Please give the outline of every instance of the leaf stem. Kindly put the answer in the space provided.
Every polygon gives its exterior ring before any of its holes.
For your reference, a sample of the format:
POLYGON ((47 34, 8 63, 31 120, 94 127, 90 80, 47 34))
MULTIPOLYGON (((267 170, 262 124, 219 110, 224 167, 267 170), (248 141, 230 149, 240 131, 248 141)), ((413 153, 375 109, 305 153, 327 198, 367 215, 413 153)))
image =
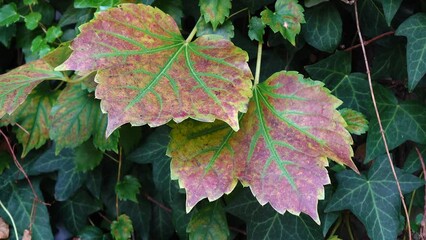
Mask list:
MULTIPOLYGON (((118 168, 117 179, 117 185, 120 181, 121 175, 122 159, 122 147, 120 147, 119 150, 118 168)), ((116 213, 117 220, 118 220, 119 214, 119 201, 117 191, 116 193, 116 197, 115 201, 116 213)))
POLYGON ((242 9, 241 9, 236 12, 231 14, 231 15, 227 17, 225 21, 240 13, 245 11, 249 9, 247 7, 242 9))
POLYGON ((190 43, 194 37, 197 31, 197 25, 199 21, 198 20, 196 24, 189 35, 185 41, 185 43, 190 43))
POLYGON ((17 240, 19 240, 18 235, 18 234, 17 230, 16 225, 12 216, 5 206, 3 204, 1 200, 0 201, 0 205, 1 207, 6 213, 10 219, 13 227, 14 228, 14 232, 16 239, 17 240))
POLYGON ((263 44, 264 43, 260 42, 258 44, 257 58, 256 63, 255 77, 254 82, 254 87, 258 85, 260 76, 261 62, 262 54, 262 50, 263 44))
POLYGON ((344 222, 348 232, 350 240, 355 240, 353 234, 350 223, 350 214, 348 211, 345 215, 345 220, 344 222))
POLYGON ((335 234, 337 230, 340 226, 342 222, 342 217, 340 214, 339 216, 336 223, 335 223, 333 228, 330 233, 329 236, 330 237, 334 235, 335 235, 335 234))
POLYGON ((358 36, 360 42, 364 60, 370 91, 371 96, 375 112, 378 122, 382 139, 383 141, 387 156, 394 178, 396 182, 397 187, 403 207, 406 219, 406 222, 408 230, 408 235, 410 240, 412 239, 411 232, 410 220, 408 210, 404 198, 400 184, 396 173, 390 153, 384 129, 382 125, 380 114, 377 105, 375 98, 374 90, 373 88, 371 74, 370 70, 367 56, 365 48, 365 44, 362 35, 359 22, 358 9, 357 5, 357 1, 354 1, 355 20, 358 36))

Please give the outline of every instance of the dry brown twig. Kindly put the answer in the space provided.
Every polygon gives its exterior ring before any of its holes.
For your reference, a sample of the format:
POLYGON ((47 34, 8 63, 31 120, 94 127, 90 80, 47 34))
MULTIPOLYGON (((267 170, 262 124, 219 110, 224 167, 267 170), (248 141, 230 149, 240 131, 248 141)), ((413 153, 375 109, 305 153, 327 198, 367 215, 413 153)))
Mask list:
POLYGON ((360 42, 364 60, 370 91, 371 96, 375 112, 378 122, 382 139, 383 140, 386 152, 392 171, 398 190, 404 210, 405 214, 408 231, 408 235, 410 240, 412 240, 411 231, 410 220, 407 207, 404 198, 398 178, 394 167, 392 159, 387 142, 386 137, 382 124, 380 116, 375 98, 374 91, 372 84, 372 79, 367 56, 365 48, 365 44, 362 35, 359 22, 358 9, 357 5, 357 1, 354 1, 355 18, 357 31, 360 42))

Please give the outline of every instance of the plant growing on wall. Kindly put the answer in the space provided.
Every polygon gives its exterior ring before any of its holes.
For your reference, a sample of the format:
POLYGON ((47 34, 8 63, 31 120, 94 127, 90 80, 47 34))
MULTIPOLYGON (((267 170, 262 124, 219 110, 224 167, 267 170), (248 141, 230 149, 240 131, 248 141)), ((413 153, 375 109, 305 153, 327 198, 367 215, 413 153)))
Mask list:
MULTIPOLYGON (((418 171, 424 148, 405 141, 426 144, 426 108, 420 103, 424 90, 420 81, 426 70, 424 57, 426 13, 397 13, 398 8, 415 9, 419 6, 402 3, 391 5, 364 0, 352 5, 342 2, 280 0, 274 1, 202 0, 193 3, 177 1, 89 1, 75 0, 72 4, 6 1, 0 9, 0 25, 7 34, 0 40, 6 47, 24 32, 32 37, 19 44, 27 63, 0 75, 0 123, 3 142, 0 149, 0 199, 3 204, 0 216, 15 230, 13 238, 28 230, 33 239, 51 239, 55 236, 89 238, 140 239, 156 238, 227 239, 242 235, 248 238, 307 239, 353 235, 350 225, 365 229, 371 239, 392 239, 404 231, 400 195, 411 193, 410 212, 414 203, 421 207, 422 200, 415 201, 415 192, 424 182, 413 174, 418 171), (364 36, 373 38, 361 46, 372 44, 376 49, 371 73, 367 67, 367 74, 353 71, 352 66, 358 67, 364 58, 350 55, 359 48, 353 43, 361 30, 344 31, 343 24, 362 28, 364 36), (403 165, 394 166, 388 149, 410 148, 419 150, 402 160, 403 165), (388 77, 405 89, 403 82, 407 78, 407 96, 396 95, 388 77), (403 71, 393 69, 395 61, 399 61, 403 71), (357 12, 370 17, 359 22, 357 12), (342 15, 347 11, 355 14, 354 18, 342 15), (381 7, 372 13, 371 6, 381 7), (352 43, 352 47, 343 46, 344 42, 352 43), (353 146, 357 151, 355 163, 353 146)), ((407 225, 421 235, 419 221, 407 225)))

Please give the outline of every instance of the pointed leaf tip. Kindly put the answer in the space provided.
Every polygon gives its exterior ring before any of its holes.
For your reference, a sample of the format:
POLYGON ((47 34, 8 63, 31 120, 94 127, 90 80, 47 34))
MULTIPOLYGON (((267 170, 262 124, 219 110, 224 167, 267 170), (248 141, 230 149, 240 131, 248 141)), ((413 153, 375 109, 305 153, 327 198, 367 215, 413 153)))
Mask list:
POLYGON ((139 4, 124 4, 117 8, 113 8, 98 14, 95 19, 83 26, 80 34, 72 44, 73 52, 70 58, 56 69, 84 71, 99 70, 96 77, 98 84, 95 93, 96 98, 101 99, 101 109, 108 114, 107 136, 121 125, 128 123, 136 126, 148 124, 153 127, 162 125, 170 121, 181 122, 188 118, 209 122, 219 119, 228 123, 236 132, 239 128, 237 117, 239 112, 245 112, 250 97, 253 77, 247 63, 248 54, 228 40, 212 35, 203 36, 190 43, 185 42, 173 18, 156 8, 139 4))

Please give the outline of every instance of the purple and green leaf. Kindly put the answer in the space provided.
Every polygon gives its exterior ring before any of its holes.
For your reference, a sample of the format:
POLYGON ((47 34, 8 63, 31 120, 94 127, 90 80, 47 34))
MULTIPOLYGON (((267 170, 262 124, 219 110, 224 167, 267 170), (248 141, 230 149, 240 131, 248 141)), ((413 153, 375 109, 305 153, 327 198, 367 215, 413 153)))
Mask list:
POLYGON ((352 138, 345 128, 347 124, 336 109, 342 102, 331 95, 322 83, 306 79, 294 72, 278 72, 254 89, 254 96, 250 103, 248 112, 241 118, 242 129, 235 133, 224 124, 218 121, 212 124, 201 124, 190 120, 178 125, 171 132, 171 141, 167 154, 172 157, 171 170, 171 179, 178 179, 180 186, 187 190, 187 212, 198 202, 205 197, 212 201, 233 190, 238 179, 246 186, 250 186, 251 190, 261 204, 270 203, 280 214, 288 211, 297 215, 301 212, 308 214, 318 223, 317 202, 324 197, 323 185, 330 183, 326 168, 328 164, 327 158, 348 166, 358 171, 351 159, 353 153, 351 148, 352 138))
POLYGON ((69 59, 56 69, 61 70, 92 71, 99 70, 95 79, 98 83, 95 93, 96 98, 101 99, 101 109, 109 114, 107 132, 107 137, 117 128, 123 124, 159 126, 173 120, 180 122, 188 118, 209 122, 219 119, 225 121, 235 130, 239 129, 238 112, 246 112, 248 100, 252 96, 251 87, 252 75, 247 63, 248 57, 247 53, 237 47, 231 42, 216 35, 203 36, 192 42, 188 42, 183 39, 173 18, 156 8, 144 5, 125 4, 98 14, 95 19, 81 27, 81 33, 74 41, 71 47, 74 51, 69 59))

